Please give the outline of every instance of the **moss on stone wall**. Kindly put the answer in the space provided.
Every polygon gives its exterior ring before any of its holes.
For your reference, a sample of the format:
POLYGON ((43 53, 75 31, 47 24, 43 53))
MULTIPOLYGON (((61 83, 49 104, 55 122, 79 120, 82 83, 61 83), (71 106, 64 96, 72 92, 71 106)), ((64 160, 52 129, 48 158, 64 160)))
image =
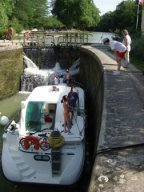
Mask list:
POLYGON ((20 47, 12 46, 12 48, 6 47, 1 50, 0 51, 0 99, 2 99, 11 96, 15 94, 19 91, 20 83, 20 79, 21 75, 23 72, 23 51, 22 47, 20 47))

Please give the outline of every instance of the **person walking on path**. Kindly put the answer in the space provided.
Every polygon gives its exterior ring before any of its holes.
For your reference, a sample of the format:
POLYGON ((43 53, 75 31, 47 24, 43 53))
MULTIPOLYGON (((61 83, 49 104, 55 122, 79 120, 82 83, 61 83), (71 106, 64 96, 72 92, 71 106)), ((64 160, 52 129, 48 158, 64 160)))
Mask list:
POLYGON ((124 36, 122 43, 126 46, 127 50, 126 54, 125 55, 125 62, 126 62, 124 66, 122 66, 127 68, 130 62, 130 57, 129 56, 131 49, 131 42, 132 42, 131 38, 127 29, 123 29, 122 32, 122 33, 124 36))
POLYGON ((104 45, 109 45, 111 49, 114 53, 116 55, 117 69, 118 70, 113 71, 113 75, 119 75, 120 73, 121 65, 121 61, 125 56, 125 54, 127 50, 126 46, 122 43, 118 41, 114 41, 109 39, 110 38, 104 38, 103 41, 104 45))
POLYGON ((69 85, 71 81, 71 76, 68 68, 66 71, 66 84, 68 84, 69 85))

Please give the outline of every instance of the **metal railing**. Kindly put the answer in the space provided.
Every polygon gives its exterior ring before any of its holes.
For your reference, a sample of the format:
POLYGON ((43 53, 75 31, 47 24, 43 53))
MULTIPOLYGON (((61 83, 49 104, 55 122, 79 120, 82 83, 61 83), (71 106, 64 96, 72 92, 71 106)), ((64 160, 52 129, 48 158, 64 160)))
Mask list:
POLYGON ((67 46, 76 45, 76 46, 88 43, 88 39, 90 34, 89 33, 79 32, 53 32, 39 31, 35 31, 37 32, 24 33, 23 36, 23 40, 22 45, 25 46, 40 46, 45 47, 55 45, 67 46))

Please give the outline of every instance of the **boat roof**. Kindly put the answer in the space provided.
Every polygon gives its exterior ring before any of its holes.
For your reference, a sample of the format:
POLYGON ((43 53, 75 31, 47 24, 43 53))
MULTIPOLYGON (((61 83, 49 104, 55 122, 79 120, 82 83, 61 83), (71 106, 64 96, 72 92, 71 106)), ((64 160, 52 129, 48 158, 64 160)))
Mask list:
MULTIPOLYGON (((32 101, 36 101, 40 102, 40 101, 44 102, 53 103, 57 103, 61 100, 63 96, 68 94, 70 91, 71 87, 70 87, 66 85, 59 85, 55 86, 53 85, 49 85, 47 86, 40 86, 35 88, 29 96, 26 101, 27 102, 32 101)), ((81 94, 83 95, 84 94, 82 89, 80 87, 76 87, 76 90, 77 88, 79 94, 81 95, 81 94)))

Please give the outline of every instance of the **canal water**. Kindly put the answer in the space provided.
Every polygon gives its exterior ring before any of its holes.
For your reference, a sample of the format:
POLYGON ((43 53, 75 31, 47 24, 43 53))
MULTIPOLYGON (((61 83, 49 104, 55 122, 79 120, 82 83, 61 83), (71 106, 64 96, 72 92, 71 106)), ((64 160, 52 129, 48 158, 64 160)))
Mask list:
MULTIPOLYGON (((40 191, 45 192, 68 192, 66 191, 75 192, 87 192, 87 185, 89 178, 89 170, 84 170, 83 176, 78 184, 78 185, 73 186, 69 187, 51 186, 44 185, 20 184, 12 183, 6 180, 3 175, 2 173, 2 169, 0 169, 0 191, 3 192, 5 191, 10 192, 25 192, 25 191, 29 192, 33 191, 38 192, 40 191)), ((111 38, 113 34, 111 33, 107 33, 93 32, 89 37, 89 43, 102 43, 103 38, 107 37, 111 38)), ((7 113, 5 109, 9 109, 9 105, 10 107, 12 104, 11 99, 7 100, 5 101, 7 102, 1 101, 0 102, 0 111, 6 113, 7 113)), ((22 96, 16 95, 11 98, 15 101, 19 98, 18 102, 20 102, 20 97, 22 101, 25 97, 26 99, 26 95, 22 96)), ((2 127, 0 127, 1 130, 0 131, 1 136, 0 143, 0 154, 2 150, 2 127)), ((11 111, 11 114, 8 114, 10 116, 14 111, 11 111)), ((90 166, 88 165, 87 164, 86 169, 90 166)), ((16 104, 17 103, 13 102, 15 106, 16 106, 16 104)), ((20 106, 21 105, 17 105, 18 107, 19 108, 20 106)), ((14 108, 14 110, 18 110, 16 109, 14 108)), ((8 115, 6 114, 4 114, 4 115, 8 115)), ((22 92, 21 93, 22 95, 22 92)))
POLYGON ((111 39, 114 34, 115 33, 101 32, 93 32, 93 34, 92 32, 90 36, 89 34, 89 38, 88 43, 93 43, 91 44, 96 43, 102 43, 103 39, 106 38, 106 37, 111 39))

